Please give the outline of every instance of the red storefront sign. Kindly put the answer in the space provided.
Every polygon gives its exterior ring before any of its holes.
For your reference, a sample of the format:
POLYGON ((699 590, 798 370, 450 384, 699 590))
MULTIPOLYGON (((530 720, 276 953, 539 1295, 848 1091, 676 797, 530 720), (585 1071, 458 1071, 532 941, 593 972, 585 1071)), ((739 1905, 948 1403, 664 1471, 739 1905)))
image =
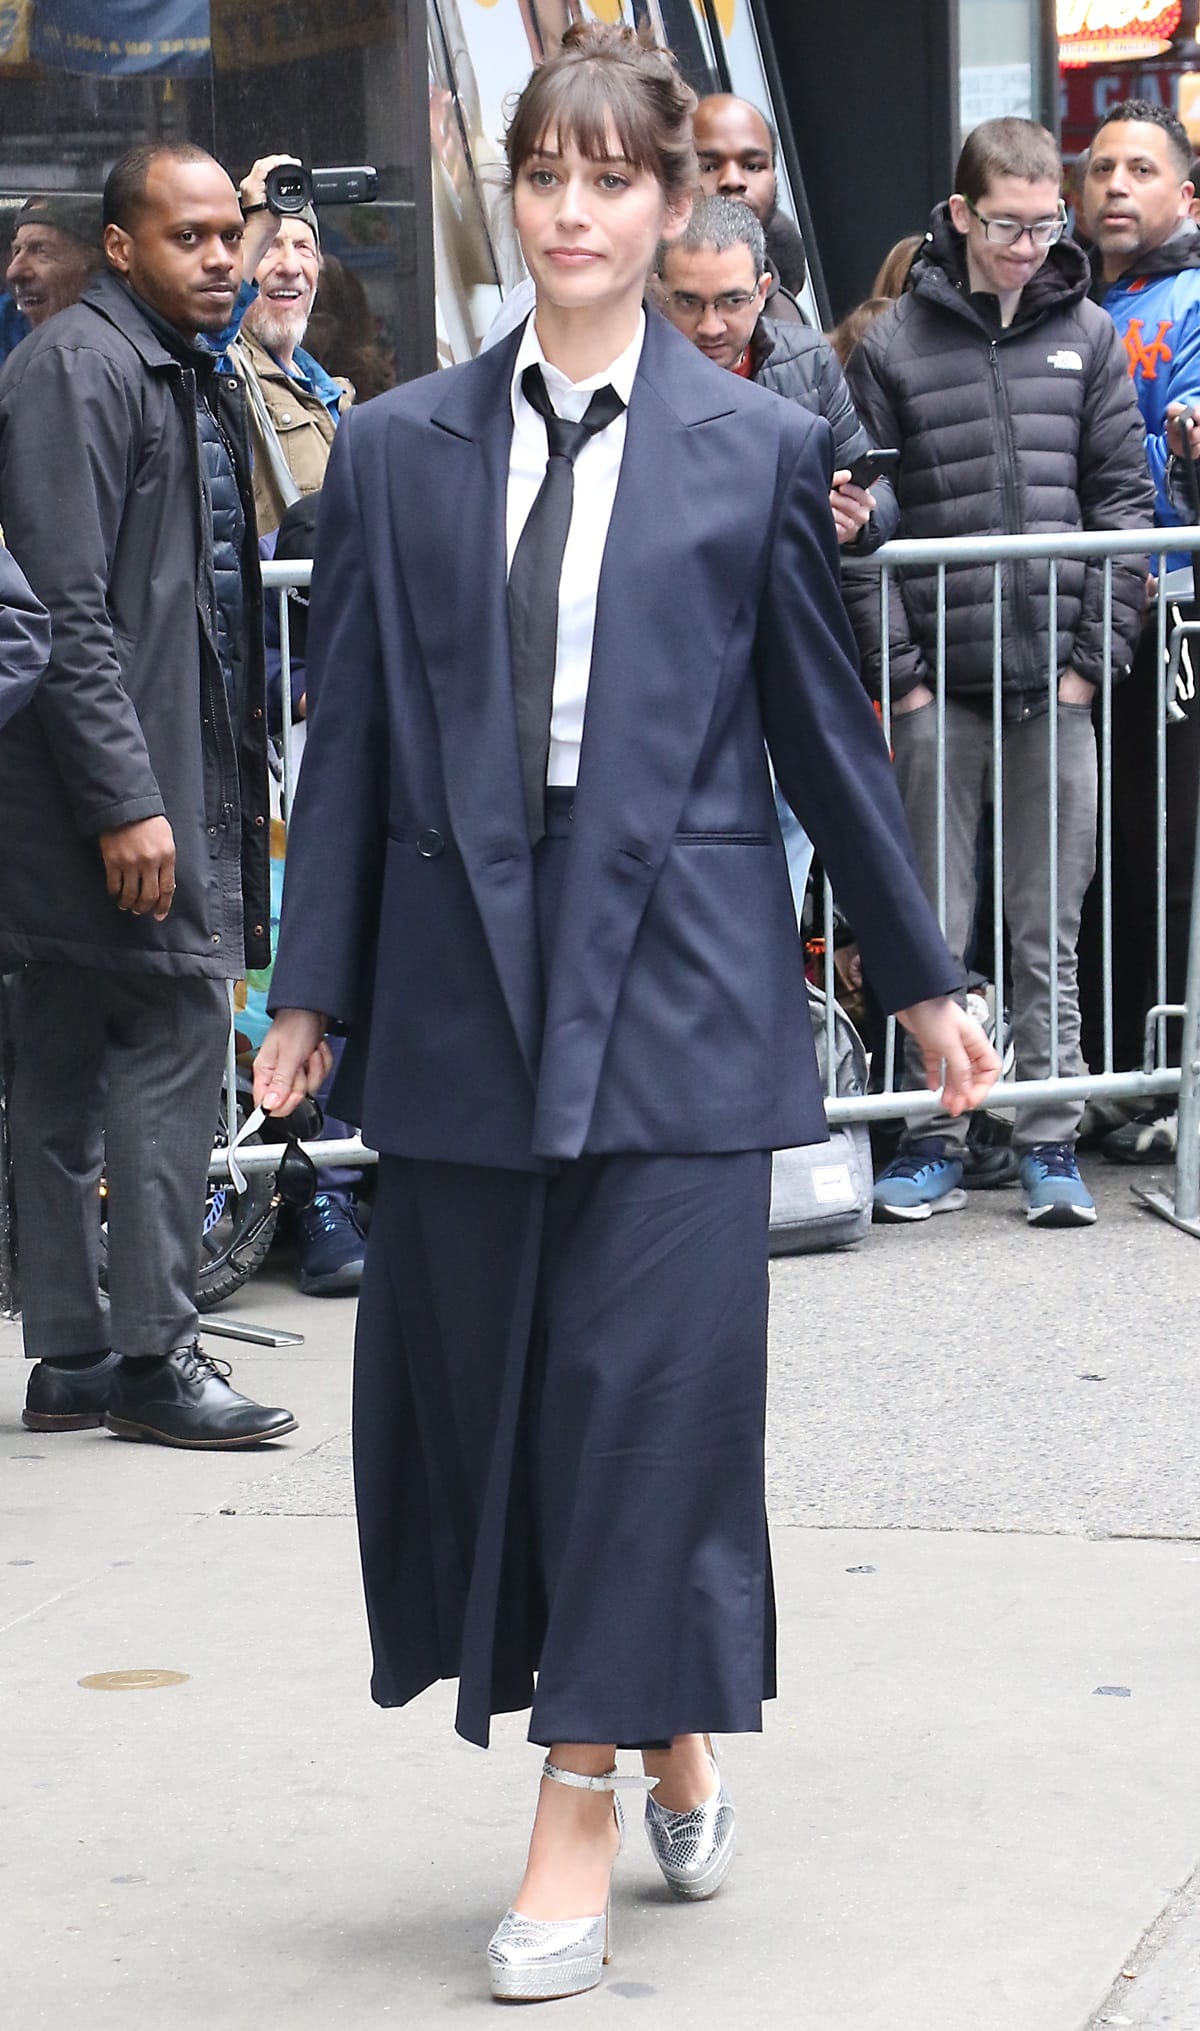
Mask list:
POLYGON ((1108 65, 1084 69, 1064 69, 1060 76, 1060 102, 1063 154, 1070 160, 1090 144, 1093 133, 1113 107, 1130 98, 1142 98, 1173 111, 1177 108, 1179 74, 1184 66, 1176 60, 1118 68, 1108 65))
POLYGON ((1162 51, 1179 25, 1182 11, 1181 0, 1163 4, 1163 0, 1056 0, 1060 64, 1063 68, 1153 57, 1162 51))

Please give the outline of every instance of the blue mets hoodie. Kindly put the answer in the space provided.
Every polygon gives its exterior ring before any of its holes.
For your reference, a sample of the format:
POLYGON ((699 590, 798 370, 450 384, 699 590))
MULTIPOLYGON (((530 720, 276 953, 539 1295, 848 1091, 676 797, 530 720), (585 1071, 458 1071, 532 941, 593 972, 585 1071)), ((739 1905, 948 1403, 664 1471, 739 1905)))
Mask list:
MULTIPOLYGON (((1169 402, 1200 404, 1200 229, 1189 219, 1163 244, 1142 254, 1118 281, 1107 286, 1098 280, 1093 293, 1113 319, 1124 346, 1147 437, 1147 457, 1156 492, 1156 521, 1172 527, 1191 520, 1191 514, 1180 505, 1186 498, 1179 484, 1169 485, 1165 416, 1169 402)), ((1180 552, 1171 558, 1172 566, 1189 563, 1189 556, 1180 552)))

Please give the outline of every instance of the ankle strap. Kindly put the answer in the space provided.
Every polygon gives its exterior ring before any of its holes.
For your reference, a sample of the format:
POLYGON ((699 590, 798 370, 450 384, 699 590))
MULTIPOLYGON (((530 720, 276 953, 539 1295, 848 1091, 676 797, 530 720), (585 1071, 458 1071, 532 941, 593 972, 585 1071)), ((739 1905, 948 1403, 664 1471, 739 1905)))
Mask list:
POLYGON ((609 1771, 595 1776, 584 1775, 553 1764, 547 1756, 543 1764, 542 1776, 569 1787, 594 1791, 611 1792, 619 1788, 637 1789, 648 1792, 654 1788, 659 1780, 640 1773, 622 1773, 615 1767, 609 1771))

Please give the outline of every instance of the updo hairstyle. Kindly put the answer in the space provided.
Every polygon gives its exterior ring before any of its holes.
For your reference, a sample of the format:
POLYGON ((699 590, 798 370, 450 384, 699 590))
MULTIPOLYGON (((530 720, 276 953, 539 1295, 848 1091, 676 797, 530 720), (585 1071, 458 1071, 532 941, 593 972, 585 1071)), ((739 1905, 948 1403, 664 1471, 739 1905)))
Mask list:
POLYGON ((504 141, 511 183, 527 161, 553 136, 560 149, 570 141, 587 157, 599 161, 611 152, 610 131, 615 131, 624 157, 635 167, 654 175, 669 203, 694 191, 699 181, 692 132, 696 95, 680 76, 673 55, 657 46, 647 33, 622 26, 577 22, 568 29, 558 50, 533 72, 516 104, 504 141))

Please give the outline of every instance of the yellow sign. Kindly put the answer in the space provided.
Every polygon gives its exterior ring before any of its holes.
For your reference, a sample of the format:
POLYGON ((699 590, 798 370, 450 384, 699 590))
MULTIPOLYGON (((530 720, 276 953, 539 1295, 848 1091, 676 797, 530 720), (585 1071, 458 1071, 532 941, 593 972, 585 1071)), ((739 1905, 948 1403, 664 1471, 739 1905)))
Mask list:
POLYGON ((1149 57, 1168 47, 1170 38, 1179 25, 1182 11, 1181 0, 1057 0, 1057 21, 1060 61, 1066 67, 1149 57))
POLYGON ((29 31, 32 0, 5 0, 5 4, 0 4, 0 66, 29 63, 29 31))
POLYGON ((1183 73, 1178 80, 1178 114, 1194 145, 1200 144, 1200 73, 1183 73))

